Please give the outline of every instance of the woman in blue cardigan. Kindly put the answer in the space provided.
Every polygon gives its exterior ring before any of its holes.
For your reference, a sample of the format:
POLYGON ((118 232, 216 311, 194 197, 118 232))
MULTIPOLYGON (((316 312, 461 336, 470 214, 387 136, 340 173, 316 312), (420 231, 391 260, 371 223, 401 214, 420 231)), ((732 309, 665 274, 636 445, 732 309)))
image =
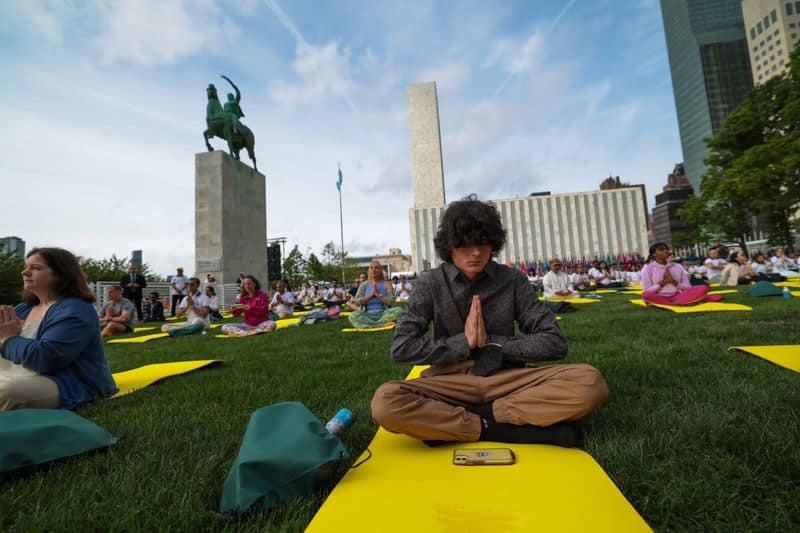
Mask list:
POLYGON ((80 267, 74 255, 68 251, 57 248, 35 248, 27 255, 23 278, 23 302, 14 308, 0 305, 0 411, 25 408, 56 408, 73 409, 88 402, 115 394, 117 388, 109 370, 102 343, 98 318, 92 303, 95 299, 82 275, 80 267))

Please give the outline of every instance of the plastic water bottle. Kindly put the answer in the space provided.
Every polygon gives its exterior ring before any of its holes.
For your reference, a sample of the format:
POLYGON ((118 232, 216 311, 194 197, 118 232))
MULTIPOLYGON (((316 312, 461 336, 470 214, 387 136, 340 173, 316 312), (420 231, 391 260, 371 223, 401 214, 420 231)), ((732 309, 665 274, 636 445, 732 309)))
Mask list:
POLYGON ((792 297, 791 291, 789 287, 783 287, 782 293, 783 291, 783 297, 786 299, 791 299, 792 297))
POLYGON ((355 415, 348 408, 342 408, 326 423, 325 427, 332 435, 339 435, 355 421, 355 415))

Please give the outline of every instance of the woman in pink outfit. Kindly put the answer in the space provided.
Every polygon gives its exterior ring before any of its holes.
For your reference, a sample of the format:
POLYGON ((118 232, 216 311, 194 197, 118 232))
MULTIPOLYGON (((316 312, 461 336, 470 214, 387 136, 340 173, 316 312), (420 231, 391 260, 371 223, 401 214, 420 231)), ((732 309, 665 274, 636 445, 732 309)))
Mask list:
POLYGON ((221 329, 225 333, 232 336, 239 336, 250 335, 272 331, 276 328, 275 322, 269 319, 269 297, 261 289, 259 281, 249 274, 243 278, 242 291, 234 305, 230 308, 233 316, 237 317, 244 314, 245 319, 243 324, 224 324, 221 329))
POLYGON ((705 301, 718 301, 723 299, 719 296, 708 296, 708 287, 704 285, 691 286, 688 275, 680 264, 668 262, 671 248, 665 243, 655 243, 650 248, 650 262, 642 269, 641 273, 643 292, 642 297, 645 302, 652 304, 675 305, 687 305, 705 301))

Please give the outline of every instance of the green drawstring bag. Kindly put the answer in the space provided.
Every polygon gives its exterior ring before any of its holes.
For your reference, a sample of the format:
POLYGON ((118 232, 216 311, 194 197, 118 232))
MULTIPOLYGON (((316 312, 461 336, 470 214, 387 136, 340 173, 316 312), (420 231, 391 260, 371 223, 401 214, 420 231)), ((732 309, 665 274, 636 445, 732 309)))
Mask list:
POLYGON ((225 482, 218 511, 226 517, 247 512, 256 503, 264 509, 273 508, 310 493, 329 478, 333 465, 340 460, 349 460, 349 454, 340 439, 328 432, 323 423, 300 402, 283 402, 257 410, 251 416, 237 457, 233 464, 225 482))
POLYGON ((753 297, 776 296, 782 296, 782 289, 767 281, 760 281, 748 288, 747 291, 748 295, 753 297))
POLYGON ((0 472, 7 472, 33 465, 38 465, 69 457, 115 444, 118 440, 102 428, 70 411, 59 409, 23 409, 0 413, 0 472))

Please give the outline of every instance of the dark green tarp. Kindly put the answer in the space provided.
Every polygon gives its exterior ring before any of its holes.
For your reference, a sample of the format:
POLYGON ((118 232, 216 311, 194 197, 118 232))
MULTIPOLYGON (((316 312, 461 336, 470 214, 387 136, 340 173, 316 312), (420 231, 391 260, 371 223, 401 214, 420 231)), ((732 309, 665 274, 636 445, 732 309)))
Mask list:
POLYGON ((258 503, 265 509, 273 508, 310 493, 326 478, 322 473, 329 471, 326 467, 337 461, 349 458, 349 454, 339 438, 329 433, 322 422, 302 404, 297 402, 283 402, 257 410, 251 415, 239 453, 226 479, 220 501, 219 512, 228 517, 232 513, 243 513, 258 503))
POLYGON ((102 428, 70 411, 59 409, 23 409, 0 413, 0 472, 6 472, 32 465, 38 465, 116 444, 117 439, 102 428))

